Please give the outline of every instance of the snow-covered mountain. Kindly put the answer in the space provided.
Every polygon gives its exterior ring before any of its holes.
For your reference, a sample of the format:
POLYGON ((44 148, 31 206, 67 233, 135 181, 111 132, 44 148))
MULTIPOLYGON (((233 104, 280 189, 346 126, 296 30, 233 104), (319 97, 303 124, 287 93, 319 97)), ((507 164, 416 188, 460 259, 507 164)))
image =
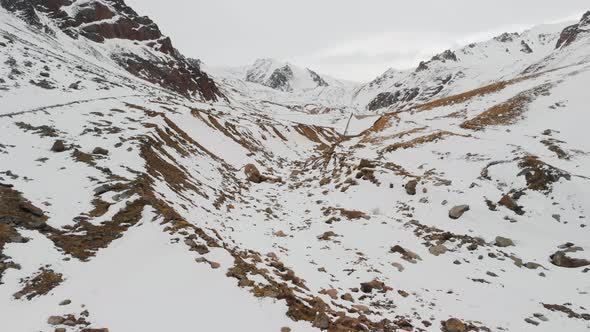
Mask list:
MULTIPOLYGON (((331 85, 317 73, 307 68, 302 68, 270 59, 258 59, 251 67, 245 68, 245 81, 261 84, 274 89, 287 92, 291 92, 295 90, 308 90, 320 87, 326 87, 331 85)), ((332 84, 339 83, 333 81, 332 84)))
POLYGON ((356 111, 352 106, 352 92, 362 84, 337 79, 317 73, 310 69, 300 67, 293 64, 272 59, 260 59, 250 66, 236 67, 212 67, 204 66, 204 70, 211 74, 219 86, 224 95, 235 102, 247 104, 251 107, 276 118, 293 119, 294 117, 302 121, 308 115, 313 115, 309 119, 309 123, 340 127, 339 129, 343 130, 350 114, 356 111))
POLYGON ((263 60, 248 68, 212 69, 177 52, 150 19, 138 15, 121 0, 0 0, 0 323, 0 331, 104 332, 109 331, 382 331, 587 331, 590 327, 590 227, 590 145, 587 135, 590 65, 589 11, 577 22, 536 28, 519 35, 507 34, 490 41, 443 53, 412 71, 390 71, 371 86, 343 82, 285 63, 263 60), (380 103, 372 101, 382 93, 393 93, 380 103), (401 98, 413 88, 418 89, 414 98, 401 98))
POLYGON ((473 89, 525 73, 530 66, 549 56, 554 52, 562 30, 566 27, 568 23, 538 26, 522 33, 505 33, 486 42, 474 43, 456 50, 447 50, 435 56, 428 61, 422 61, 416 69, 403 71, 391 69, 371 82, 354 92, 354 104, 359 108, 373 111, 386 109, 405 108, 473 89))

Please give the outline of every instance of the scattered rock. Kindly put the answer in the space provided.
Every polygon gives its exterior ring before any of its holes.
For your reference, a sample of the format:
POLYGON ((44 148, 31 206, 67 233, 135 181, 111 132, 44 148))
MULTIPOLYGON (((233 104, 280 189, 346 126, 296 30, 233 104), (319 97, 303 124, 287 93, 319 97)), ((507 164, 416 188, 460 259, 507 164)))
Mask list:
POLYGON ((374 289, 383 291, 387 290, 387 288, 383 282, 377 280, 373 280, 373 281, 362 283, 361 284, 360 290, 364 293, 371 293, 374 289))
POLYGON ((393 247, 389 250, 393 253, 397 253, 401 254, 403 259, 412 263, 416 263, 418 261, 416 260, 421 260, 421 257, 417 254, 398 245, 397 245, 393 247))
POLYGON ((553 264, 560 267, 571 268, 576 268, 590 265, 590 261, 584 259, 580 259, 568 257, 565 251, 557 251, 556 253, 550 256, 551 262, 553 264))
POLYGON ((534 313, 533 316, 542 321, 545 322, 549 321, 550 320, 543 315, 544 314, 538 313, 534 313))
POLYGON ((528 269, 534 270, 538 268, 545 268, 542 265, 534 262, 527 262, 527 263, 523 265, 528 269))
POLYGON ((418 182, 417 180, 411 180, 405 185, 406 193, 409 195, 416 195, 416 189, 418 182))
POLYGON ((281 230, 278 231, 273 234, 277 237, 287 237, 288 235, 281 230))
POLYGON ((354 302, 354 300, 353 296, 349 293, 346 293, 341 296, 341 299, 345 301, 354 302))
POLYGON ((434 255, 437 256, 438 256, 447 252, 448 250, 448 248, 443 244, 438 244, 440 245, 433 246, 429 248, 429 252, 434 255))
POLYGON ((519 206, 515 199, 508 195, 504 195, 500 200, 498 204, 505 207, 519 215, 523 215, 525 212, 522 207, 523 206, 519 206))
POLYGON ((53 145, 51 149, 52 152, 61 153, 59 152, 63 152, 67 149, 63 140, 56 140, 53 145))
POLYGON ((318 239, 321 240, 328 241, 332 239, 332 237, 338 236, 337 235, 337 234, 331 231, 328 231, 322 234, 323 235, 318 236, 318 239))
POLYGON ((374 163, 366 159, 361 159, 361 160, 358 166, 359 169, 364 168, 373 168, 375 167, 374 163))
POLYGON ((258 184, 269 180, 269 178, 261 174, 255 165, 251 164, 246 164, 248 165, 244 166, 244 170, 247 180, 254 183, 258 183, 258 184))
POLYGON ((328 295, 331 298, 335 300, 338 299, 337 293, 338 295, 338 293, 336 289, 324 289, 319 292, 319 293, 324 295, 328 295))
POLYGON ((96 147, 93 151, 92 154, 104 155, 105 156, 109 155, 109 151, 106 149, 100 147, 96 147))
POLYGON ((312 326, 318 328, 322 330, 327 330, 330 326, 331 322, 328 316, 324 313, 318 313, 315 318, 312 324, 312 326))
POLYGON ((470 210, 470 209, 469 205, 460 205, 454 207, 449 210, 449 217, 452 219, 459 219, 465 212, 470 210))
POLYGON ((363 313, 367 313, 370 312, 370 308, 364 305, 360 305, 356 304, 358 305, 353 305, 352 308, 358 311, 363 313))
POLYGON ((466 331, 466 327, 464 323, 460 320, 456 318, 450 318, 444 322, 444 327, 446 331, 447 332, 464 332, 466 331))
POLYGON ((498 235, 495 239, 495 245, 499 247, 505 247, 514 246, 514 242, 511 239, 499 236, 498 235))
POLYGON ((282 327, 280 331, 283 332, 291 332, 291 329, 288 327, 282 327))
POLYGON ((65 320, 66 319, 60 316, 52 316, 48 318, 47 323, 51 325, 58 325, 62 324, 65 320))

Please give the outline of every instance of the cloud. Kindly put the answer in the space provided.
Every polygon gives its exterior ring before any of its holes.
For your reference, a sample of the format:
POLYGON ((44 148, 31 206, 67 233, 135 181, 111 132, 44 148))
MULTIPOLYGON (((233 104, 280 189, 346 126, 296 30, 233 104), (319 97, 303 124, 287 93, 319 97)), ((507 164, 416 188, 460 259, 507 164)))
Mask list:
MULTIPOLYGON (((382 74, 386 69, 393 68, 402 70, 415 68, 421 62, 448 49, 458 49, 472 43, 487 41, 505 32, 522 32, 533 27, 533 24, 512 24, 502 26, 492 29, 467 33, 460 35, 431 30, 393 31, 388 31, 372 35, 362 39, 351 40, 320 49, 308 55, 292 58, 293 62, 300 63, 319 71, 335 77, 346 77, 353 80, 366 82, 382 74)), ((573 21, 574 15, 552 21, 548 23, 573 21)))

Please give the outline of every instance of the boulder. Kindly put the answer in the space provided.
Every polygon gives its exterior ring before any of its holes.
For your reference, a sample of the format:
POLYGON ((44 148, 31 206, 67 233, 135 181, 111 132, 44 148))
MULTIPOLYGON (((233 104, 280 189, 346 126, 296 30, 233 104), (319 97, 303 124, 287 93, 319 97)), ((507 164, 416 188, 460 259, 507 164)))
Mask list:
POLYGON ((65 320, 65 318, 60 316, 50 316, 47 321, 48 324, 51 325, 58 325, 62 324, 65 320))
POLYGON ((418 182, 417 180, 409 180, 411 181, 407 182, 405 186, 406 192, 409 195, 416 195, 416 189, 418 182))
POLYGON ((106 149, 100 147, 96 147, 93 151, 92 154, 95 154, 107 156, 109 153, 110 152, 106 149))
POLYGON ((67 299, 59 303, 60 306, 63 306, 71 304, 71 300, 67 299))
POLYGON ((508 195, 504 195, 500 200, 498 204, 505 207, 519 215, 523 215, 525 213, 522 207, 523 206, 519 206, 515 199, 508 195))
POLYGON ((460 320, 456 318, 450 318, 444 322, 444 327, 446 332, 464 332, 466 331, 466 327, 464 323, 460 320))
POLYGON ((469 205, 460 205, 454 207, 449 210, 449 217, 452 219, 459 219, 465 212, 470 210, 470 209, 469 205))
POLYGON ((440 245, 433 246, 429 248, 429 252, 434 255, 437 256, 438 256, 447 252, 448 250, 448 248, 443 244, 438 244, 440 245))
POLYGON ((376 280, 374 280, 369 282, 361 283, 361 287, 360 290, 364 293, 371 293, 374 289, 379 290, 386 290, 386 288, 387 288, 383 282, 376 280))
POLYGON ((511 239, 499 236, 498 235, 495 239, 495 245, 499 247, 505 247, 514 246, 514 242, 511 239))
POLYGON ((361 159, 361 160, 358 166, 359 169, 366 168, 373 168, 375 167, 374 163, 366 159, 361 159))
POLYGON ((244 170, 247 180, 254 183, 261 183, 265 181, 266 181, 266 177, 261 174, 255 165, 251 164, 247 164, 244 168, 244 170))
POLYGON ((556 253, 550 256, 551 262, 553 264, 560 267, 571 268, 575 268, 587 266, 590 266, 590 261, 584 259, 580 259, 568 257, 565 251, 557 251, 556 253))
POLYGON ((63 140, 56 140, 51 148, 51 151, 54 152, 58 153, 63 152, 67 149, 63 140))

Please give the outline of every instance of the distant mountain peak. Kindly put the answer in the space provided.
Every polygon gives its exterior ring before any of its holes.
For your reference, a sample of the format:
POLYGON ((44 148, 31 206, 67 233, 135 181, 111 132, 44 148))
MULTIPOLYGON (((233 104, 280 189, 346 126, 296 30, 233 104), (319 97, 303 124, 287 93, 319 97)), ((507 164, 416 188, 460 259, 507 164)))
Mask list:
POLYGON ((296 66, 288 62, 283 62, 269 58, 262 58, 256 60, 253 65, 247 68, 245 79, 246 81, 263 85, 279 91, 288 92, 292 92, 296 90, 304 90, 313 89, 319 87, 326 87, 330 85, 326 79, 316 72, 310 69, 296 66))

